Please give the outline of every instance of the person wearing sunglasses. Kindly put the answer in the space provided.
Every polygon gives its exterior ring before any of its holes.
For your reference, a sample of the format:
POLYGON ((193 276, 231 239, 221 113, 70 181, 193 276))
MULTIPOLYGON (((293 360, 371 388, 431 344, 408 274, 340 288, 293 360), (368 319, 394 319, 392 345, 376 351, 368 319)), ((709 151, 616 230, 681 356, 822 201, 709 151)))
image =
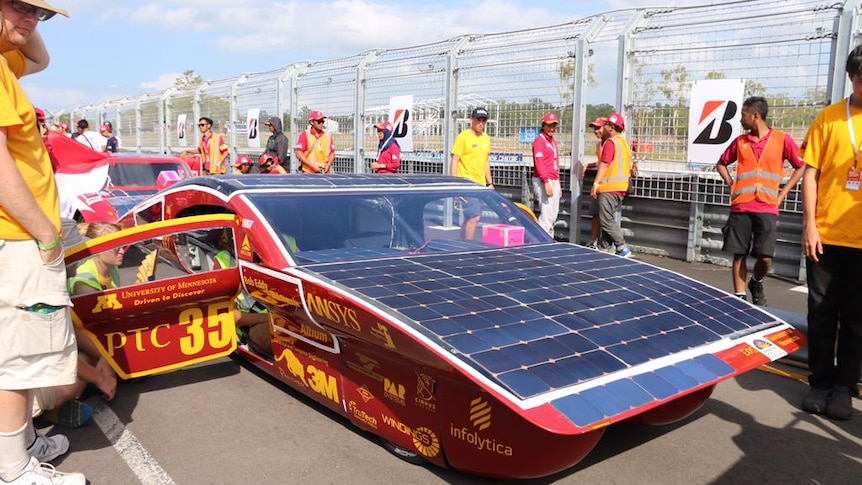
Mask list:
POLYGON ((264 123, 269 130, 271 134, 266 144, 265 153, 269 154, 276 158, 286 170, 288 166, 288 157, 289 141, 287 137, 283 132, 282 121, 279 117, 272 117, 264 123))
POLYGON ((77 348, 69 312, 70 300, 65 288, 66 277, 60 233, 59 199, 49 156, 38 130, 35 110, 17 78, 46 68, 49 59, 45 45, 38 31, 39 22, 47 20, 58 13, 68 17, 68 13, 43 1, 0 0, 0 51, 8 61, 0 63, 0 170, 5 186, 0 194, 0 264, 6 276, 0 284, 3 300, 0 304, 0 341, 20 343, 0 346, 0 483, 29 484, 83 484, 87 481, 82 473, 62 473, 45 463, 68 451, 69 441, 60 434, 47 438, 35 432, 31 418, 35 388, 74 384, 77 371, 77 348))
POLYGON ((309 128, 300 133, 294 152, 301 163, 300 169, 302 173, 316 173, 320 174, 331 173, 331 167, 335 157, 335 148, 334 141, 331 135, 325 131, 325 124, 326 116, 319 111, 313 111, 309 117, 309 128))
POLYGON ((207 117, 201 117, 198 122, 198 126, 202 135, 197 148, 183 150, 180 156, 186 156, 190 154, 201 154, 201 165, 206 173, 212 175, 223 174, 227 172, 227 165, 226 161, 229 151, 227 144, 222 135, 212 132, 213 120, 207 117))

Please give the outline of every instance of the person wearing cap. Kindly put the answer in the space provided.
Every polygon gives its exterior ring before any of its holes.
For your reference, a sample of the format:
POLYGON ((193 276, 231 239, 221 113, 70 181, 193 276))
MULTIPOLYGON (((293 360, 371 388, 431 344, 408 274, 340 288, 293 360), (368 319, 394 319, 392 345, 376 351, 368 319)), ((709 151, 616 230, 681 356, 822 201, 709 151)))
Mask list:
POLYGON ((227 173, 227 165, 226 161, 229 151, 228 146, 221 134, 212 132, 213 120, 207 117, 201 117, 198 122, 198 126, 201 133, 201 137, 197 148, 191 149, 186 149, 181 152, 180 156, 186 156, 190 154, 199 154, 201 157, 201 165, 208 174, 215 175, 227 173))
POLYGON ((119 151, 119 141, 117 137, 113 135, 111 122, 104 122, 100 128, 100 134, 106 138, 106 151, 111 153, 115 153, 119 151))
POLYGON ((255 165, 252 159, 248 155, 240 154, 232 165, 234 169, 233 174, 238 174, 261 173, 253 166, 255 165))
POLYGON ((67 137, 70 137, 69 126, 65 121, 62 121, 54 125, 56 130, 57 131, 67 137))
POLYGON ((331 135, 325 131, 325 123, 326 117, 321 111, 314 111, 308 116, 309 127, 299 135, 294 155, 301 161, 300 169, 302 173, 317 173, 321 174, 331 173, 331 166, 335 158, 335 148, 334 141, 331 135))
POLYGON ((394 137, 394 131, 390 122, 385 121, 374 125, 377 132, 379 142, 378 147, 378 159, 370 164, 370 168, 374 170, 379 174, 395 174, 401 165, 400 150, 400 146, 394 137))
POLYGON ((541 130, 532 144, 532 152, 534 165, 533 170, 533 190, 540 202, 540 212, 538 222, 541 227, 553 237, 554 233, 554 226, 558 216, 561 191, 559 172, 559 152, 555 135, 559 122, 556 114, 549 112, 544 115, 542 119, 541 130))
POLYGON ((85 119, 81 119, 76 124, 78 135, 76 139, 78 142, 96 151, 103 152, 107 152, 107 138, 100 134, 92 131, 89 127, 89 122, 85 119))
POLYGON ((277 159, 272 155, 268 153, 261 154, 259 161, 260 169, 260 173, 265 174, 286 174, 287 172, 279 163, 277 159))
POLYGON ((271 154, 278 160, 283 162, 282 165, 287 168, 289 141, 287 137, 283 132, 281 117, 270 117, 264 124, 269 130, 271 134, 266 144, 265 153, 271 154))
POLYGON ((631 257, 631 251, 627 246, 620 226, 616 220, 616 213, 629 188, 632 160, 631 150, 622 133, 625 129, 625 122, 623 116, 618 113, 613 113, 606 118, 602 131, 602 152, 598 162, 598 167, 595 181, 591 190, 591 198, 598 200, 601 231, 600 249, 615 248, 617 255, 626 258, 631 257))
MULTIPOLYGON (((451 151, 450 175, 469 179, 477 183, 493 188, 493 181, 490 169, 489 159, 490 149, 490 138, 485 131, 489 115, 487 109, 483 107, 476 107, 471 114, 471 127, 461 132, 456 138, 451 151)), ((462 236, 469 241, 473 239, 481 216, 482 204, 478 199, 468 199, 464 212, 465 221, 462 227, 462 236)))
MULTIPOLYGON (((598 200, 591 197, 590 204, 588 212, 591 217, 591 237, 590 241, 586 246, 592 249, 598 249, 599 240, 601 231, 598 200)), ((597 161, 601 158, 602 145, 603 143, 602 136, 603 127, 606 121, 606 117, 598 117, 588 125, 592 129, 597 140, 595 153, 597 161)), ((585 176, 588 171, 596 171, 598 162, 583 164, 583 172, 585 176)))
POLYGON ((7 60, 0 63, 0 170, 5 186, 0 193, 0 262, 4 275, 0 290, 4 297, 0 303, 0 384, 0 482, 15 484, 66 484, 85 485, 86 479, 81 473, 62 473, 43 463, 54 459, 68 451, 69 440, 61 435, 46 437, 36 432, 31 419, 34 389, 75 383, 77 370, 77 349, 69 309, 71 302, 65 287, 66 272, 63 263, 59 198, 48 152, 39 134, 34 108, 17 79, 37 69, 27 52, 44 50, 46 66, 49 58, 38 29, 38 23, 49 19, 57 13, 68 17, 67 12, 40 0, 0 1, 0 51, 7 60), (34 320, 39 320, 40 333, 34 334, 34 320), (21 309, 18 302, 34 302, 21 309))

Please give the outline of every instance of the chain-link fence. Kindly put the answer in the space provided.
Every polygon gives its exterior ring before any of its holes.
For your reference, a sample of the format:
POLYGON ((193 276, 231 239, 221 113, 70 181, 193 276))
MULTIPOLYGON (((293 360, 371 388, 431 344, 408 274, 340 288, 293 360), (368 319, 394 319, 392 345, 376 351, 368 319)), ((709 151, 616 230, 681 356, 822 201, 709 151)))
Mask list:
MULTIPOLYGON (((60 113, 63 120, 90 119, 92 124, 110 120, 127 150, 175 153, 197 145, 197 118, 204 116, 214 119, 215 130, 226 135, 233 157, 240 153, 259 154, 261 149, 248 147, 247 110, 260 109, 260 120, 281 116, 289 139, 294 145, 311 111, 323 111, 336 144, 338 172, 366 172, 377 151, 373 124, 387 117, 390 97, 413 95, 412 125, 414 151, 403 154, 402 172, 446 172, 448 152, 457 133, 469 126, 469 112, 479 105, 491 113, 487 130, 492 138, 492 163, 498 188, 515 199, 531 201, 528 182, 531 172, 530 144, 544 112, 555 111, 562 122, 558 134, 567 179, 562 182, 567 192, 557 231, 560 238, 580 241, 584 216, 580 166, 595 159, 595 141, 586 121, 615 110, 627 117, 626 137, 637 144, 641 175, 634 183, 634 198, 694 205, 691 211, 674 211, 696 220, 712 209, 699 212, 695 208, 728 205, 727 190, 711 170, 715 160, 688 161, 687 150, 690 85, 698 79, 744 79, 746 95, 763 95, 770 102, 769 123, 800 141, 817 112, 849 91, 843 67, 847 53, 859 42, 859 1, 829 2, 810 0, 756 0, 701 6, 617 10, 547 27, 495 34, 467 35, 427 45, 372 51, 347 58, 289 65, 279 70, 238 76, 131 98, 109 100, 60 113), (190 121, 177 127, 180 114, 190 121)), ((708 258, 698 224, 679 220, 670 226, 687 225, 692 232, 682 241, 687 259, 708 258)), ((782 209, 798 216, 801 208, 795 191, 782 209)), ((294 172, 298 161, 294 158, 285 165, 294 172)), ((263 146, 268 135, 264 128, 260 141, 263 146)))

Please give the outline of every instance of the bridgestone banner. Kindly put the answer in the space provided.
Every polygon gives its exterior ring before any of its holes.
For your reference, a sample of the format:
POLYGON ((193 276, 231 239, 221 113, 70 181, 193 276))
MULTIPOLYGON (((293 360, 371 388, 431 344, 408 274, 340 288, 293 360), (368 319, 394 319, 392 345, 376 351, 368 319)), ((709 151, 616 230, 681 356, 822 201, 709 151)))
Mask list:
POLYGON ((688 157, 689 164, 715 164, 726 148, 741 132, 740 120, 745 81, 741 79, 697 80, 692 86, 689 116, 688 157))

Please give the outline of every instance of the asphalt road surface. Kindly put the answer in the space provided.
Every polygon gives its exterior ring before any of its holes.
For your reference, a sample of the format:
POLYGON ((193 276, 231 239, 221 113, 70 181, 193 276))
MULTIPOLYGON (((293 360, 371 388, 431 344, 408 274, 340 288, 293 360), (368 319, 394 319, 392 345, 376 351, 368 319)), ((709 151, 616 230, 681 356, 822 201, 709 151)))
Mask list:
MULTIPOLYGON (((233 359, 224 359, 158 376, 122 383, 114 400, 107 405, 96 398, 89 400, 98 408, 96 418, 79 429, 42 430, 66 433, 72 442, 70 453, 54 462, 59 470, 84 472, 91 484, 373 484, 500 483, 430 466, 409 465, 385 451, 373 437, 353 427, 348 422, 274 380, 233 359)), ((808 387, 796 378, 806 371, 789 361, 774 365, 771 372, 756 370, 720 384, 702 409, 680 423, 662 427, 641 427, 624 423, 610 427, 594 450, 577 466, 558 475, 520 483, 553 484, 862 484, 862 403, 854 399, 855 415, 852 421, 836 422, 802 412, 798 406, 808 387)), ((729 269, 645 256, 641 259, 726 289, 730 280, 729 269)), ((806 294, 796 283, 770 278, 765 285, 770 306, 803 314, 806 294)))

